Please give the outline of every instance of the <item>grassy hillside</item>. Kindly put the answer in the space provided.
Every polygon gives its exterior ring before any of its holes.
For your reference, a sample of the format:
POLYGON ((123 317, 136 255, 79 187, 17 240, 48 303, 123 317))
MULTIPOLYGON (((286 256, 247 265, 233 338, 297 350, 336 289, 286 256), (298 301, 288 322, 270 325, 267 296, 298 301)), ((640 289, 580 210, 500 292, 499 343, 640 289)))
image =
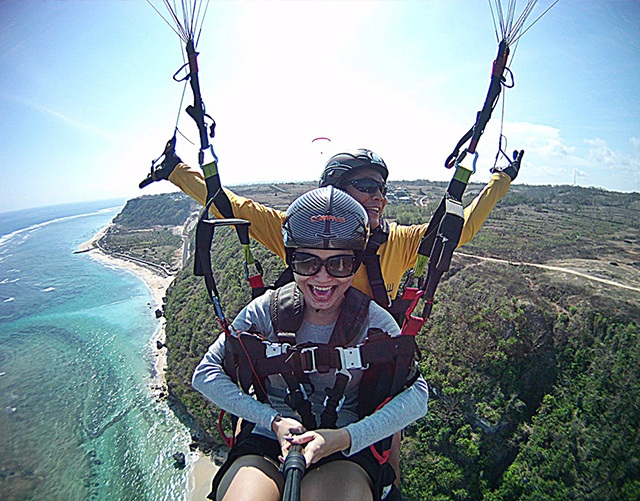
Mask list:
POLYGON ((123 209, 114 219, 112 224, 98 244, 104 252, 150 266, 159 273, 174 274, 179 271, 181 263, 177 262, 183 241, 183 226, 189 217, 193 217, 196 204, 184 194, 171 193, 159 195, 149 195, 129 200, 123 209))
MULTIPOLYGON (((412 500, 485 500, 546 499, 640 500, 640 195, 564 186, 542 187, 515 185, 503 199, 473 241, 463 247, 439 287, 432 317, 417 338, 422 351, 421 368, 432 389, 429 415, 407 429, 402 449, 403 491, 412 500)), ((169 387, 201 424, 218 441, 213 406, 189 387, 193 369, 219 332, 201 280, 194 278, 188 265, 169 288, 166 303, 169 387)), ((213 258, 227 316, 232 317, 251 297, 244 282, 240 250, 233 233, 217 231, 213 258)), ((385 213, 403 223, 426 222, 445 190, 446 184, 416 181, 396 184, 395 191, 412 196, 421 205, 391 203, 385 213)), ((236 191, 282 209, 298 194, 313 186, 309 184, 239 187, 236 191)), ((256 245, 269 277, 275 278, 281 263, 256 245)), ((468 199, 479 192, 482 186, 470 185, 468 199)))

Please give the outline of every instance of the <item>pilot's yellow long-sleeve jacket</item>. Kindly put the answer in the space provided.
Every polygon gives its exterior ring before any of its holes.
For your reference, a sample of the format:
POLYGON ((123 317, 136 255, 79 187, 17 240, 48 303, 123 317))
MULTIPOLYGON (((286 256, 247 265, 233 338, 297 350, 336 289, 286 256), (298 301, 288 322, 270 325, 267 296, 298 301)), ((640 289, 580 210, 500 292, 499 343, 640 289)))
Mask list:
MULTIPOLYGON (((409 226, 390 223, 388 241, 379 247, 380 264, 387 291, 392 299, 396 297, 403 274, 415 265, 420 242, 428 226, 428 222, 423 224, 409 226)), ((285 217, 285 213, 240 196, 225 188, 231 203, 235 217, 251 221, 250 236, 285 260, 285 250, 282 237, 281 228, 285 217)), ((458 248, 470 241, 478 231, 497 202, 508 191, 511 180, 506 173, 496 172, 481 192, 464 211, 464 225, 458 248)), ((207 191, 205 181, 201 173, 180 162, 169 176, 169 180, 201 205, 205 204, 207 191)), ((361 265, 354 278, 353 286, 367 294, 372 295, 365 267, 361 265)), ((222 217, 214 207, 211 211, 216 217, 222 217)))

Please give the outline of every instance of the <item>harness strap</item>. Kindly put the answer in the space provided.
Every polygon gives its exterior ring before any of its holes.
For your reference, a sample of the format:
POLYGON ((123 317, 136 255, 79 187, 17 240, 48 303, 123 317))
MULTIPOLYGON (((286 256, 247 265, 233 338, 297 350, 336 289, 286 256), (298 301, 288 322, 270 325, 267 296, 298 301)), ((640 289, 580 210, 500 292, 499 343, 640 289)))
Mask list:
POLYGON ((353 287, 349 287, 345 293, 345 300, 342 305, 335 327, 330 339, 329 344, 333 346, 348 346, 360 332, 368 316, 371 298, 353 287))
POLYGON ((428 271, 425 283, 416 294, 411 304, 411 309, 406 312, 402 328, 403 334, 416 335, 428 319, 432 309, 435 292, 443 274, 449 270, 453 254, 458 245, 464 222, 464 214, 461 202, 448 197, 445 201, 446 211, 439 226, 428 263, 428 271), (424 306, 420 317, 412 315, 419 299, 424 299, 424 306))
MULTIPOLYGON (((250 377, 254 375, 261 379, 271 375, 292 373, 300 378, 302 374, 319 373, 323 374, 334 370, 340 372, 351 370, 367 370, 371 364, 380 364, 400 355, 413 357, 415 350, 415 339, 411 336, 399 336, 391 337, 386 334, 378 339, 368 339, 362 344, 351 347, 337 347, 325 344, 306 343, 301 345, 292 346, 287 343, 274 343, 266 341, 251 333, 240 333, 238 337, 234 336, 227 338, 229 353, 240 365, 249 365, 245 359, 249 356, 254 369, 249 371, 239 370, 242 389, 250 387, 250 377)), ((235 374, 239 371, 231 371, 235 374)))
POLYGON ((293 410, 298 413, 301 418, 302 424, 307 430, 312 430, 317 428, 317 424, 314 416, 313 416, 311 404, 307 397, 306 393, 303 386, 298 379, 293 373, 290 372, 281 374, 286 383, 289 391, 285 397, 285 403, 293 410))
POLYGON ((382 274, 380 264, 380 257, 377 253, 380 246, 388 240, 389 233, 388 224, 383 220, 379 226, 373 230, 364 252, 363 260, 367 273, 374 301, 381 306, 386 309, 390 308, 391 303, 382 274))
POLYGON ((194 275, 204 277, 205 284, 210 300, 214 307, 215 313, 218 320, 224 331, 228 333, 228 325, 219 300, 219 295, 212 270, 210 248, 214 233, 216 227, 205 223, 200 220, 196 228, 194 267, 194 275))
MULTIPOLYGON (((206 112, 200 89, 197 60, 198 54, 195 48, 194 38, 190 35, 185 45, 189 69, 188 78, 194 97, 193 105, 188 106, 186 110, 196 123, 199 132, 200 142, 198 161, 204 175, 207 191, 206 204, 198 222, 198 227, 196 231, 198 243, 194 259, 194 275, 199 276, 204 276, 208 293, 214 306, 217 318, 225 333, 229 334, 228 323, 223 313, 216 288, 211 265, 210 249, 214 233, 213 228, 205 229, 208 222, 209 208, 213 202, 225 219, 234 219, 232 207, 227 195, 222 188, 217 165, 218 159, 208 137, 214 137, 215 122, 206 112), (213 161, 205 165, 204 160, 205 151, 210 151, 213 161), (213 122, 208 134, 205 117, 209 118, 213 122)), ((242 225, 234 225, 244 252, 245 276, 252 288, 252 296, 256 297, 265 291, 262 277, 262 268, 259 262, 253 258, 250 248, 248 222, 242 225), (256 271, 250 273, 250 266, 256 271)))
MULTIPOLYGON (((226 193, 222 188, 216 160, 210 163, 202 166, 203 173, 207 190, 207 206, 205 211, 203 211, 198 224, 202 222, 206 222, 209 216, 209 208, 212 202, 225 219, 231 219, 235 218, 231 203, 226 193)), ((250 249, 249 226, 245 225, 240 226, 236 225, 235 227, 237 235, 243 250, 245 278, 248 281, 252 291, 252 298, 258 297, 266 291, 262 277, 263 270, 259 261, 255 259, 250 249)), ((209 242, 208 253, 210 253, 210 248, 211 242, 209 242)), ((197 255, 194 259, 198 259, 197 255)))
POLYGON ((264 382, 265 376, 258 373, 256 366, 251 363, 252 360, 259 359, 265 355, 265 345, 263 345, 261 338, 253 334, 242 334, 238 337, 229 334, 226 339, 226 343, 224 363, 224 370, 230 376, 232 380, 238 384, 245 393, 249 393, 253 386, 257 399, 262 402, 268 402, 268 397, 264 389, 264 382))
MULTIPOLYGON (((278 342, 271 342, 251 332, 241 332, 227 338, 225 360, 233 360, 232 367, 224 368, 232 378, 237 377, 244 391, 253 386, 260 401, 268 401, 266 395, 262 395, 265 381, 268 376, 280 374, 287 386, 287 394, 284 399, 286 404, 298 414, 303 425, 308 430, 320 427, 333 428, 337 425, 338 412, 344 401, 346 388, 351 378, 350 370, 364 370, 366 375, 369 369, 381 368, 381 372, 366 378, 374 384, 358 395, 358 408, 372 411, 379 402, 402 391, 413 366, 413 356, 416 351, 415 339, 410 336, 391 336, 377 329, 371 329, 364 343, 354 346, 349 346, 360 332, 367 316, 371 299, 356 289, 351 288, 345 293, 346 299, 328 344, 303 343, 295 345, 295 332, 278 332, 278 342), (335 381, 332 387, 325 388, 324 408, 317 423, 305 387, 310 373, 327 373, 335 370, 335 381), (361 406, 361 400, 367 400, 361 406)), ((273 293, 270 304, 273 326, 294 326, 293 320, 285 317, 298 310, 297 317, 303 317, 303 302, 295 297, 299 293, 294 283, 273 293)), ((383 451, 381 457, 389 457, 384 452, 390 448, 390 440, 385 440, 376 446, 383 451)))
POLYGON ((327 396, 325 400, 325 407, 320 417, 320 428, 335 428, 337 421, 337 413, 339 409, 344 401, 344 395, 347 384, 351 379, 351 374, 347 371, 342 372, 337 372, 336 376, 336 380, 333 388, 325 387, 325 392, 327 396))
MULTIPOLYGON (((403 340, 395 345, 391 352, 387 347, 386 335, 382 332, 372 333, 370 345, 378 351, 387 352, 386 357, 382 357, 371 367, 375 370, 381 371, 382 375, 376 378, 372 378, 366 383, 363 378, 362 384, 368 384, 367 391, 375 395, 369 402, 359 402, 359 413, 367 415, 372 413, 381 408, 404 389, 414 383, 419 374, 413 360, 417 349, 414 336, 402 335, 392 339, 403 340), (393 359, 393 365, 388 361, 393 359)), ((392 435, 370 446, 371 451, 381 465, 386 463, 389 459, 392 440, 392 435)))
MULTIPOLYGON (((229 375, 235 374, 244 379, 242 386, 246 392, 254 377, 263 382, 268 375, 281 374, 287 386, 285 403, 297 413, 306 429, 310 430, 318 427, 303 383, 308 373, 336 371, 335 385, 325 388, 324 409, 320 416, 319 426, 323 428, 335 428, 347 385, 351 378, 349 369, 365 370, 358 398, 358 413, 362 416, 369 415, 414 382, 419 375, 414 362, 414 355, 417 350, 414 337, 403 335, 392 337, 378 329, 370 329, 364 344, 348 347, 308 343, 293 346, 286 342, 269 342, 252 333, 241 333, 227 338, 225 360, 234 360, 236 365, 245 366, 236 368, 235 372, 225 369, 229 375)), ((381 465, 388 461, 391 436, 371 446, 371 450, 381 465)), ((288 332, 279 336, 279 341, 291 341, 293 336, 288 332)), ((262 384, 253 384, 256 389, 263 388, 262 384)), ((261 402, 265 399, 257 395, 261 402)))
POLYGON ((435 212, 420 243, 417 260, 412 274, 408 276, 401 294, 394 301, 390 310, 395 319, 402 327, 402 334, 416 335, 427 321, 431 312, 436 288, 444 272, 449 270, 453 254, 459 243, 464 223, 464 209, 462 203, 462 198, 472 172, 457 164, 454 175, 441 202, 435 212), (420 299, 425 303, 421 316, 413 315, 420 299), (414 277, 418 279, 418 287, 412 287, 414 277), (428 270, 425 278, 424 274, 424 268, 428 270))
POLYGON ((304 299, 302 293, 298 288, 296 282, 291 282, 276 290, 270 297, 270 313, 271 323, 275 331, 278 335, 280 340, 281 333, 294 333, 294 342, 290 344, 295 344, 295 333, 299 329, 303 319, 304 299))
POLYGON ((269 285, 268 289, 278 289, 289 283, 294 281, 293 272, 291 266, 287 266, 273 283, 269 285))

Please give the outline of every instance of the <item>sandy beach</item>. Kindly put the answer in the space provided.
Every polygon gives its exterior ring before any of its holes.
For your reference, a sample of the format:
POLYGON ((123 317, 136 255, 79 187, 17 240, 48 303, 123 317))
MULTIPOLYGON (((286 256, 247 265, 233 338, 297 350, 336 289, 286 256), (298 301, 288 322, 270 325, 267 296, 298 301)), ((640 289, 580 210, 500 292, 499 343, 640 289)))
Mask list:
MULTIPOLYGON (((167 289, 173 280, 174 276, 164 276, 138 263, 109 255, 98 248, 97 243, 107 231, 110 224, 97 233, 88 241, 81 244, 75 252, 80 253, 87 253, 105 266, 126 269, 140 278, 151 292, 152 300, 149 306, 152 313, 157 309, 162 307, 167 289)), ((214 463, 211 457, 199 452, 198 458, 193 464, 188 486, 189 492, 189 500, 194 501, 204 501, 211 490, 211 481, 218 468, 214 463)), ((150 345, 155 361, 149 384, 151 394, 158 398, 167 393, 165 374, 167 364, 166 349, 158 349, 158 342, 165 344, 165 318, 161 317, 161 323, 154 336, 150 341, 150 345)))
POLYGON ((200 453, 198 460, 194 463, 189 482, 189 497, 190 501, 205 501, 211 490, 212 479, 219 468, 214 463, 211 457, 200 453))

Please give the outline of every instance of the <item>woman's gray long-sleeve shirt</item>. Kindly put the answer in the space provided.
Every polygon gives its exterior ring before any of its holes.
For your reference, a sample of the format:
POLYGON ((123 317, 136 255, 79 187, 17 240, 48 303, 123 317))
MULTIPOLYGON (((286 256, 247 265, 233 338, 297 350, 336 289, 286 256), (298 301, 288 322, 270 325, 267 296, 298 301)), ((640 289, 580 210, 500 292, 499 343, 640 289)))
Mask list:
MULTIPOLYGON (((215 404, 230 413, 256 424, 253 432, 276 440, 270 426, 277 413, 299 420, 297 414, 283 401, 288 387, 280 375, 270 376, 265 384, 271 405, 261 403, 242 391, 223 370, 222 363, 225 352, 226 335, 220 335, 205 355, 193 374, 193 386, 215 404)), ((426 382, 420 377, 408 388, 403 391, 370 416, 359 420, 356 408, 359 384, 363 374, 363 370, 351 369, 351 377, 345 391, 345 400, 338 412, 337 428, 347 428, 351 438, 351 448, 343 454, 352 455, 404 428, 427 413, 428 389, 426 382)), ((258 330, 268 341, 277 342, 277 337, 270 320, 269 299, 273 291, 267 293, 248 304, 233 321, 233 329, 239 331, 258 330)), ((370 328, 378 328, 394 336, 400 335, 399 328, 389 313, 371 301, 368 317, 359 333, 349 346, 361 344, 370 328)), ((332 387, 335 381, 335 371, 327 374, 311 373, 309 378, 314 390, 308 397, 315 417, 319 416, 324 408, 325 388, 332 387)), ((335 325, 318 326, 304 320, 296 335, 297 344, 308 342, 320 344, 328 343, 335 325)))

